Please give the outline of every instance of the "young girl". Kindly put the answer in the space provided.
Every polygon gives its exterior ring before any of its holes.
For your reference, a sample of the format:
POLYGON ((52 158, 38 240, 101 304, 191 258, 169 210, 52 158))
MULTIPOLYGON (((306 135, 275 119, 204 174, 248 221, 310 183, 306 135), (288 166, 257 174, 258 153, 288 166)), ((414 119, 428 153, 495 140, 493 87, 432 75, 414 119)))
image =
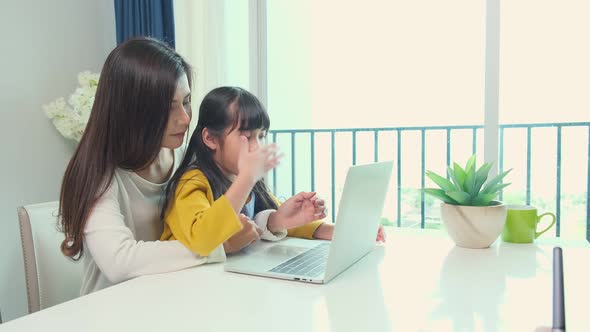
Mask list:
MULTIPOLYGON (((195 253, 202 256, 224 252, 229 253, 237 251, 261 238, 267 240, 279 240, 287 235, 312 239, 332 239, 333 225, 318 221, 325 218, 324 201, 316 198, 314 193, 302 192, 289 199, 281 205, 269 192, 262 177, 278 164, 277 147, 273 144, 265 146, 260 145, 270 125, 268 114, 257 98, 249 92, 237 87, 220 87, 207 94, 200 106, 198 124, 192 136, 183 161, 167 186, 166 199, 162 212, 165 223, 161 240, 178 240, 195 253)), ((381 229, 379 240, 383 240, 381 229)))

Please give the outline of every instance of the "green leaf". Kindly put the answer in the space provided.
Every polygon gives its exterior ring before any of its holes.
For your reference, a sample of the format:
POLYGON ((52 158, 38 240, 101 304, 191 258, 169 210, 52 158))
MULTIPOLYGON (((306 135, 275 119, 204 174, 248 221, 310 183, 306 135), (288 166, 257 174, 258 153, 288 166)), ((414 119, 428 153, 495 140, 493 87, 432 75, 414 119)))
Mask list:
POLYGON ((498 184, 492 188, 491 188, 489 193, 498 193, 504 188, 510 185, 512 183, 500 183, 502 184, 498 184))
POLYGON ((476 193, 480 191, 483 185, 487 179, 489 174, 489 170, 491 169, 492 165, 491 163, 485 163, 477 170, 476 175, 475 187, 474 189, 476 193))
POLYGON ((470 197, 475 197, 477 193, 476 191, 475 193, 475 187, 476 175, 475 168, 472 164, 470 167, 466 169, 466 176, 464 184, 464 191, 468 193, 469 193, 470 197))
POLYGON ((455 191, 451 192, 446 192, 446 195, 453 199, 454 200, 460 205, 470 205, 471 201, 471 196, 468 194, 464 192, 460 191, 455 191))
POLYGON ((441 200, 446 203, 456 205, 458 204, 455 200, 448 196, 447 195, 444 190, 433 188, 425 188, 424 191, 425 193, 430 195, 441 200))
POLYGON ((454 185, 455 189, 458 191, 462 191, 462 181, 460 184, 456 177, 454 171, 450 168, 452 167, 448 167, 447 170, 447 174, 451 180, 454 185))
POLYGON ((463 186, 465 181, 466 176, 466 172, 456 163, 454 163, 454 168, 453 172, 456 180, 457 180, 456 185, 458 185, 461 189, 459 190, 463 190, 463 186))
POLYGON ((428 171, 424 174, 429 178, 442 189, 445 191, 451 191, 455 189, 455 188, 452 182, 443 177, 442 177, 435 173, 430 171, 428 171))
POLYGON ((473 168, 475 168, 476 158, 475 154, 474 156, 473 154, 468 160, 466 164, 465 170, 464 168, 465 173, 467 173, 473 168))
POLYGON ((491 201, 496 197, 498 193, 494 193, 492 194, 480 194, 476 197, 474 198, 472 202, 471 202, 473 206, 488 206, 491 201))
POLYGON ((481 193, 486 194, 492 193, 494 188, 512 169, 510 169, 498 175, 491 180, 487 183, 486 184, 482 190, 481 193))

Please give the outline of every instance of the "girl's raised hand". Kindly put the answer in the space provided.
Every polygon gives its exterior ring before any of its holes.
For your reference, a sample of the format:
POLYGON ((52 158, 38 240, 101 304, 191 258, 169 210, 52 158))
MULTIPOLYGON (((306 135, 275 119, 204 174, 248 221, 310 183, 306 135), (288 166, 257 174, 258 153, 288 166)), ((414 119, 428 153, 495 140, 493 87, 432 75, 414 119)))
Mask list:
POLYGON ((248 139, 244 136, 240 136, 240 150, 238 158, 238 176, 245 176, 254 183, 262 179, 267 172, 277 167, 283 155, 278 155, 279 150, 277 145, 273 143, 273 144, 257 147, 251 150, 249 148, 248 139))

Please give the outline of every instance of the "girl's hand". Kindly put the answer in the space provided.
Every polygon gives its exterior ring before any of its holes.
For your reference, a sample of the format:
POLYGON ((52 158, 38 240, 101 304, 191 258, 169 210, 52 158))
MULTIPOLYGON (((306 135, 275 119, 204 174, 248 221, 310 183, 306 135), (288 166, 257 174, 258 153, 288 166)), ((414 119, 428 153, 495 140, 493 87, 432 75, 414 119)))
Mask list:
POLYGON ((242 229, 227 240, 223 243, 224 249, 226 253, 234 253, 239 251, 245 247, 259 240, 263 232, 253 221, 246 216, 240 213, 239 218, 242 225, 242 229))
POLYGON ((238 158, 238 176, 246 177, 253 184, 262 179, 267 172, 278 166, 282 155, 277 155, 278 147, 276 144, 272 144, 256 148, 251 151, 249 149, 248 139, 244 136, 240 136, 240 150, 238 158))
POLYGON ((317 198, 315 192, 301 192, 296 195, 291 197, 280 206, 277 211, 270 215, 267 227, 271 232, 276 232, 280 230, 298 227, 309 223, 313 221, 322 219, 326 217, 325 210, 326 212, 324 200, 317 198))
MULTIPOLYGON (((321 225, 316 230, 314 234, 314 238, 319 239, 328 240, 332 240, 334 231, 334 224, 329 224, 325 223, 321 225)), ((382 243, 386 242, 386 235, 384 229, 382 225, 379 225, 379 227, 376 238, 376 242, 378 242, 382 243)))

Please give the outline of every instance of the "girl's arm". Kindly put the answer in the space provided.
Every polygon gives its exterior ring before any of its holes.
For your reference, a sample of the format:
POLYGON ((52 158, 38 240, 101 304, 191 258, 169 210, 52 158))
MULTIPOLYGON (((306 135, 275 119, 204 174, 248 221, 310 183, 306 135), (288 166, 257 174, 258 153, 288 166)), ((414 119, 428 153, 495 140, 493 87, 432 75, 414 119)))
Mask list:
POLYGON ((247 175, 238 175, 226 192, 225 196, 230 203, 237 217, 240 213, 247 200, 255 184, 254 178, 247 175))
POLYGON ((327 224, 321 220, 317 220, 305 225, 294 228, 288 230, 288 236, 309 239, 321 239, 320 237, 316 237, 316 232, 321 226, 327 224))
MULTIPOLYGON (((332 240, 334 232, 334 224, 324 223, 317 228, 313 235, 317 239, 332 240)), ((382 225, 379 225, 378 232, 376 238, 376 242, 386 242, 386 234, 384 229, 382 225)))
MULTIPOLYGON (((277 223, 276 218, 285 218, 292 219, 286 223, 303 224, 301 223, 309 222, 301 226, 289 229, 288 236, 312 239, 332 240, 334 232, 334 224, 322 222, 322 220, 317 220, 313 221, 315 216, 319 215, 319 219, 324 218, 325 214, 324 202, 322 199, 314 201, 315 193, 310 193, 302 192, 287 200, 282 206, 274 196, 271 196, 279 206, 279 210, 286 208, 288 210, 278 211, 271 214, 268 219, 268 224, 277 223), (282 216, 277 217, 278 212, 282 212, 282 216)), ((385 242, 386 239, 383 227, 380 225, 376 239, 377 242, 385 242)), ((281 221, 277 224, 285 223, 285 219, 281 221)), ((267 228, 272 229, 272 225, 267 228)))
POLYGON ((287 229, 280 229, 271 231, 268 226, 268 222, 271 215, 277 210, 271 209, 261 211, 254 216, 254 222, 261 228, 263 232, 260 238, 267 241, 278 241, 286 237, 288 233, 287 229))
POLYGON ((227 240, 242 229, 242 225, 235 210, 234 205, 226 195, 221 196, 213 202, 213 195, 208 181, 202 172, 198 170, 192 170, 182 176, 175 193, 174 199, 165 215, 165 229, 161 240, 171 239, 171 235, 192 251, 202 256, 208 256, 222 245, 227 240))
POLYGON ((319 239, 328 240, 332 240, 333 236, 334 228, 334 224, 328 223, 322 223, 315 231, 313 235, 314 238, 319 239))
POLYGON ((125 223, 120 209, 118 197, 118 185, 114 180, 109 189, 95 205, 88 219, 84 232, 86 254, 90 254, 101 271, 111 283, 118 283, 139 276, 143 275, 175 271, 210 262, 224 261, 225 257, 223 249, 214 251, 207 257, 200 256, 193 253, 177 241, 136 241, 134 234, 125 223))

